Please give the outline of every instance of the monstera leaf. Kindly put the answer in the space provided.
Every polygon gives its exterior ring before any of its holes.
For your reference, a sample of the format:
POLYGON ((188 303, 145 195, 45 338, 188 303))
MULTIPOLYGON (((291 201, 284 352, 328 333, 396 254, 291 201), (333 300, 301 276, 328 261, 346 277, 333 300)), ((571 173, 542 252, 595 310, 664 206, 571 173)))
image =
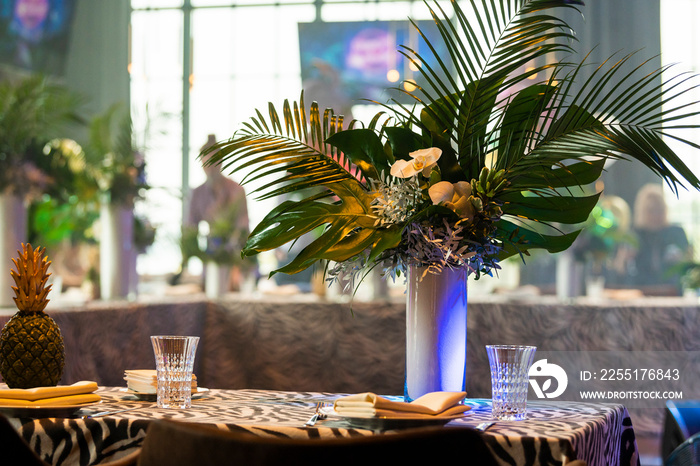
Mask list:
POLYGON ((375 198, 357 182, 333 183, 327 187, 341 200, 334 202, 323 202, 317 199, 327 195, 311 197, 300 201, 286 201, 268 214, 252 233, 242 254, 251 255, 266 250, 277 248, 310 232, 321 226, 325 227, 323 233, 306 247, 288 264, 276 271, 287 273, 295 273, 305 269, 318 260, 323 259, 342 262, 370 248, 373 256, 377 256, 386 249, 396 247, 401 239, 401 231, 397 228, 375 228, 376 216, 369 205, 375 198))

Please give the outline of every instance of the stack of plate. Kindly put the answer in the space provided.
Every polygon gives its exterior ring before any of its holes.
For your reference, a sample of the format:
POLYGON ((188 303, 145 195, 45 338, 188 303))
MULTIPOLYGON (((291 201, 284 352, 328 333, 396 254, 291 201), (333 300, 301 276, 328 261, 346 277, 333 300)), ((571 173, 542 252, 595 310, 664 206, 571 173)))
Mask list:
MULTIPOLYGON (((128 390, 137 394, 156 394, 157 390, 157 381, 156 370, 126 370, 124 374, 124 378, 126 381, 128 390)), ((196 377, 193 373, 192 378, 192 392, 197 393, 197 382, 196 377)))

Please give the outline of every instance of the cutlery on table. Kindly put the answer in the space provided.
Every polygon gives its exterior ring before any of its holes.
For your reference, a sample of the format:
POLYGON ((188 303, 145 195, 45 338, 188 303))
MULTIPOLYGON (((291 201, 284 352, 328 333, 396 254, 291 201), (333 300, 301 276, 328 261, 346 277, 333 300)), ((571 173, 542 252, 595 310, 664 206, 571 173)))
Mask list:
POLYGON ((475 430, 482 432, 486 431, 489 428, 495 424, 495 422, 491 421, 487 422, 483 422, 475 426, 475 430))
POLYGON ((312 416, 303 426, 315 426, 316 421, 325 419, 326 415, 321 411, 322 408, 330 405, 329 403, 319 402, 316 405, 314 414, 312 416))
POLYGON ((91 414, 88 414, 80 416, 81 419, 88 419, 98 417, 100 417, 123 412, 130 411, 142 408, 142 406, 137 406, 139 407, 134 407, 116 410, 104 411, 91 414))

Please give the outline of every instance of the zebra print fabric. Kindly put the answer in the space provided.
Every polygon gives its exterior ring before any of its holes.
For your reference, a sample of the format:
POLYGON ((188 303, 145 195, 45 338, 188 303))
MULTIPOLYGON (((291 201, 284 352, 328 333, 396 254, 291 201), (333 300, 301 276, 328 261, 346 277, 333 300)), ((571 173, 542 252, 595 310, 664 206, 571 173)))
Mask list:
MULTIPOLYGON (((71 418, 57 419, 10 418, 12 424, 45 461, 55 465, 90 465, 124 456, 142 443, 149 422, 155 419, 167 419, 210 424, 226 430, 246 431, 257 435, 313 439, 345 436, 374 435, 378 432, 356 428, 350 420, 331 416, 311 428, 303 426, 313 412, 317 401, 333 401, 338 395, 325 393, 254 390, 210 390, 201 398, 193 400, 193 408, 185 410, 159 410, 153 402, 142 401, 115 388, 101 388, 98 393, 104 398, 100 404, 83 409, 76 414, 134 408, 138 409, 92 419, 71 418)), ((500 421, 484 433, 485 440, 502 465, 561 465, 574 459, 584 459, 590 466, 605 465, 637 466, 639 462, 634 433, 628 413, 622 405, 554 402, 530 402, 528 406, 528 421, 500 421)), ((447 426, 473 426, 491 419, 490 400, 468 399, 468 403, 473 407, 464 418, 452 421, 447 426)))

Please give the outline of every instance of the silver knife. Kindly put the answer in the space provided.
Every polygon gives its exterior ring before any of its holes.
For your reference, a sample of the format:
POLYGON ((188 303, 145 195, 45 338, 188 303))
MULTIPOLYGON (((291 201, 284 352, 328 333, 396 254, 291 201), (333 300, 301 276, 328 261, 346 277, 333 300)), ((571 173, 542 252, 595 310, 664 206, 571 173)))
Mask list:
POLYGON ((142 408, 142 406, 137 406, 139 407, 134 407, 117 410, 104 411, 86 415, 82 415, 81 417, 82 419, 86 419, 104 416, 123 412, 130 411, 142 408))

